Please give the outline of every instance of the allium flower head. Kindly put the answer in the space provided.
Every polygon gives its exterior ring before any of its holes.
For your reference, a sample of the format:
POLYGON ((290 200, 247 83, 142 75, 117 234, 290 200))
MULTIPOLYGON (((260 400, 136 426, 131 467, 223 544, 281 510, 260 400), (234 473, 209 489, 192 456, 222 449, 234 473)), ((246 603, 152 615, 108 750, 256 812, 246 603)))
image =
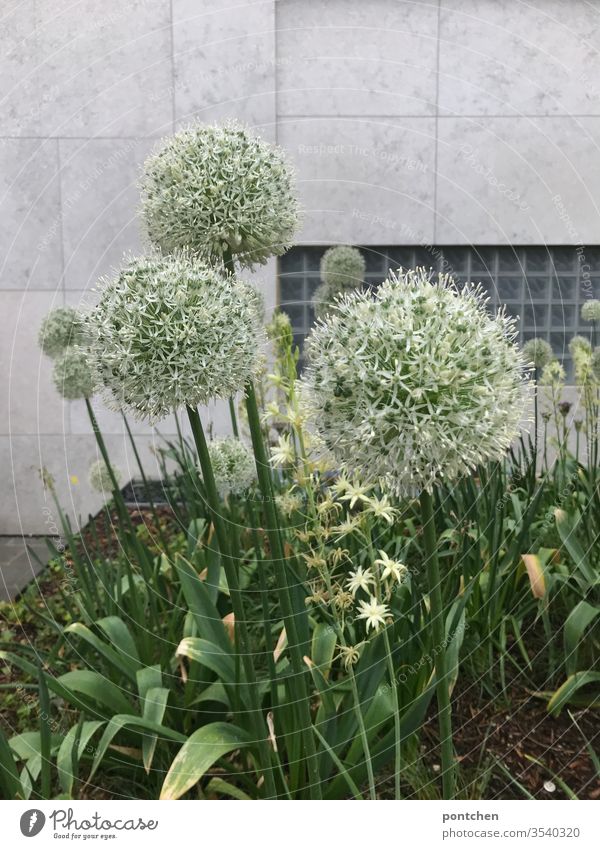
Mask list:
POLYGON ((240 265, 249 268, 258 263, 264 263, 271 255, 282 255, 289 247, 298 224, 298 206, 294 195, 292 173, 282 150, 253 135, 240 124, 233 122, 223 126, 196 124, 169 137, 160 149, 146 160, 141 185, 143 218, 150 240, 164 252, 170 253, 179 249, 188 249, 212 262, 221 260, 224 251, 229 249, 240 265))
POLYGON ((523 353, 526 361, 532 363, 536 369, 543 369, 545 365, 552 360, 554 355, 550 345, 546 340, 539 338, 533 338, 525 343, 523 347, 523 353))
POLYGON ((544 367, 540 381, 542 385, 552 387, 558 388, 564 383, 566 376, 565 370, 559 361, 556 359, 550 362, 544 367))
POLYGON ((323 283, 329 290, 331 294, 338 293, 346 290, 360 288, 364 281, 366 266, 365 259, 359 250, 349 246, 339 245, 328 249, 323 255, 320 265, 320 276, 323 283))
POLYGON ((231 493, 235 495, 245 492, 254 482, 256 475, 256 469, 253 455, 243 442, 233 436, 214 440, 209 445, 210 458, 217 488, 222 496, 231 493))
MULTIPOLYGON (((91 487, 95 490, 102 493, 112 492, 113 486, 108 468, 104 460, 100 459, 91 464, 88 474, 88 477, 91 487)), ((117 482, 120 482, 121 476, 121 472, 113 466, 112 470, 117 482)))
POLYGON ((301 386, 303 400, 327 448, 341 466, 372 479, 376 476, 397 493, 412 493, 430 487, 439 477, 450 480, 473 469, 477 463, 504 455, 518 431, 526 397, 527 371, 523 355, 516 346, 514 321, 501 312, 493 318, 486 313, 484 297, 477 287, 467 286, 461 293, 449 277, 441 274, 436 280, 423 268, 391 275, 374 294, 357 292, 342 297, 333 315, 315 325, 308 342, 308 364, 301 386))
POLYGON ((81 314, 71 307, 61 307, 53 310, 48 314, 41 324, 38 336, 39 345, 44 353, 53 358, 64 351, 67 347, 81 343, 83 338, 83 322, 81 314))
POLYGON ((569 350, 572 356, 576 356, 579 352, 587 355, 591 354, 592 348, 591 344, 588 338, 580 335, 574 335, 569 343, 569 350))
POLYGON ((94 392, 94 378, 87 350, 79 346, 70 346, 55 361, 53 372, 53 379, 57 390, 67 400, 81 399, 90 397, 94 392))
POLYGON ((240 390, 260 367, 260 351, 264 337, 248 285, 226 277, 200 260, 179 255, 166 257, 142 257, 131 261, 101 289, 99 302, 89 316, 92 362, 108 402, 130 408, 135 417, 157 420, 183 405, 197 406, 215 398, 226 398, 240 390))
POLYGON ((581 316, 583 320, 593 322, 600 321, 600 300, 592 299, 583 304, 581 311, 581 316))

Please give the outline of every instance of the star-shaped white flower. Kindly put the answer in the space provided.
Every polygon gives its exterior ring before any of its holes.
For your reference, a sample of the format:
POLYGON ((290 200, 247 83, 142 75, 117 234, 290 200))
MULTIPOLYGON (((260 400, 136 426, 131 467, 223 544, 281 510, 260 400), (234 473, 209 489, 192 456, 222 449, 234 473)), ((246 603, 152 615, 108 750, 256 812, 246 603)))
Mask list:
POLYGON ((357 618, 366 620, 366 624, 367 634, 371 627, 378 632, 380 625, 385 625, 385 617, 389 615, 390 611, 387 605, 379 603, 375 597, 371 596, 369 602, 360 601, 359 606, 360 612, 357 618))
POLYGON ((349 573, 349 579, 347 582, 347 587, 354 597, 357 591, 361 589, 367 592, 375 583, 375 578, 370 569, 364 569, 360 566, 354 571, 349 573))
POLYGON ((277 446, 271 449, 271 460, 274 466, 282 466, 288 464, 293 463, 294 459, 294 452, 290 437, 286 434, 279 436, 277 446))
POLYGON ((402 583, 406 578, 408 574, 408 569, 405 564, 390 558, 384 550, 379 550, 380 559, 375 560, 374 565, 382 567, 381 578, 383 580, 390 578, 398 583, 402 583))
POLYGON ((384 519, 390 526, 393 522, 397 512, 395 508, 393 508, 389 501, 388 496, 384 494, 381 498, 374 496, 368 499, 365 508, 366 512, 370 513, 376 517, 384 519))

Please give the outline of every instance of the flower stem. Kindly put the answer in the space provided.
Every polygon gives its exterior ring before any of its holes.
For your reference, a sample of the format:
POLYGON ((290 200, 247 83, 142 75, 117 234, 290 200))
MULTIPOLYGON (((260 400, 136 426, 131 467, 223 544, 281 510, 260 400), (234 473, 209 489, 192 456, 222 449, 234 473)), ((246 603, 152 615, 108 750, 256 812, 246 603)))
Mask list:
POLYGON ((268 796, 272 798, 276 798, 276 789, 272 772, 271 759, 257 695, 258 691, 252 653, 246 623, 242 596, 236 568, 229 549, 229 540, 222 511, 222 507, 216 486, 209 451, 198 410, 188 406, 187 411, 201 467, 210 515, 213 523, 226 576, 235 618, 235 627, 239 640, 247 686, 248 697, 268 796))
POLYGON ((452 727, 451 707, 446 665, 444 611, 442 598, 432 495, 425 490, 421 491, 420 500, 425 547, 427 559, 427 574, 431 612, 431 624, 435 655, 436 685, 442 768, 443 798, 449 800, 455 798, 455 772, 452 727))
POLYGON ((271 476, 260 423, 260 418, 253 384, 249 382, 246 388, 246 403, 249 424, 256 464, 258 481, 263 501, 267 533, 271 550, 271 556, 282 576, 282 583, 278 581, 280 601, 287 635, 293 674, 291 679, 295 691, 296 707, 299 712, 308 770, 309 790, 312 798, 321 799, 320 776, 312 725, 308 690, 306 680, 307 672, 303 660, 301 647, 292 602, 287 561, 284 553, 273 495, 271 476))

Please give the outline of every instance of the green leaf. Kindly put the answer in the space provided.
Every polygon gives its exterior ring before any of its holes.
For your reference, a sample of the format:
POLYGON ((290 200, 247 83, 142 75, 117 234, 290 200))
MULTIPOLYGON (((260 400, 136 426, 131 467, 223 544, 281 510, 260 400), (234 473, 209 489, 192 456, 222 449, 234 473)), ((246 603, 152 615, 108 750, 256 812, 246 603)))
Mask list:
POLYGON ((315 628, 313 633, 311 649, 311 659, 322 674, 324 678, 328 678, 335 650, 337 639, 334 629, 325 623, 319 623, 315 628))
POLYGON ((97 636, 86 626, 81 623, 77 622, 70 625, 65 628, 65 633, 70 634, 74 634, 82 639, 90 645, 116 669, 122 673, 127 677, 135 681, 135 666, 125 657, 116 651, 97 636))
POLYGON ((225 652, 231 652, 231 643, 221 617, 206 588, 191 564, 178 554, 175 561, 175 566, 180 578, 184 595, 197 626, 199 634, 222 648, 225 652))
POLYGON ((0 729, 0 787, 2 790, 2 798, 7 800, 24 799, 26 796, 11 749, 1 728, 0 729))
POLYGON ((556 525, 561 539, 574 562, 577 572, 575 577, 581 587, 584 591, 594 586, 600 581, 600 577, 596 574, 587 557, 587 553, 583 549, 576 535, 576 527, 572 519, 564 510, 557 508, 555 512, 556 525))
POLYGON ((577 662, 578 648, 584 633, 587 628, 600 613, 600 608, 594 606, 582 599, 573 609, 567 618, 564 628, 565 665, 568 674, 570 675, 577 671, 577 662))
POLYGON ((162 686, 162 673, 160 665, 154 665, 137 670, 136 676, 139 696, 142 701, 150 689, 162 686))
MULTIPOLYGON (((161 725, 164 716, 170 692, 168 689, 161 687, 152 687, 147 692, 144 698, 143 717, 148 720, 161 725)), ((148 774, 150 771, 158 738, 156 734, 144 736, 142 744, 142 753, 144 768, 148 774)))
POLYGON ((97 624, 104 632, 109 640, 131 665, 134 668, 139 668, 140 664, 140 660, 135 641, 129 629, 125 623, 121 618, 114 616, 110 616, 98 620, 97 624))
POLYGON ((216 777, 207 782, 206 793, 224 795, 238 800, 251 801, 251 797, 239 788, 220 778, 216 777))
POLYGON ((126 714, 113 716, 107 726, 98 745, 88 781, 93 777, 112 741, 118 732, 124 729, 130 729, 141 733, 146 732, 152 732, 160 737, 176 742, 185 743, 187 738, 182 734, 145 718, 126 714))
POLYGON ((559 713, 565 705, 569 703, 578 690, 587 685, 596 682, 600 682, 600 673, 589 671, 579 671, 568 677, 566 681, 560 686, 552 696, 547 707, 548 711, 555 714, 559 713))
POLYGON ((71 795, 75 778, 73 771, 73 767, 80 759, 85 752, 88 742, 100 727, 106 723, 102 721, 85 721, 81 728, 77 753, 73 751, 79 727, 76 725, 69 729, 60 746, 56 761, 60 786, 65 794, 71 795))
POLYGON ((134 714, 133 707, 118 687, 104 676, 91 670, 77 670, 61 675, 57 680, 69 690, 81 694, 107 708, 114 714, 134 714))
POLYGON ((215 672, 224 683, 236 683, 236 678, 235 660, 230 651, 224 651, 217 645, 207 640, 194 637, 183 638, 177 648, 176 654, 190 659, 199 663, 215 672))
POLYGON ((160 795, 160 800, 176 800, 182 796, 201 779, 206 772, 218 759, 234 750, 251 745, 252 739, 246 731, 234 725, 220 722, 216 722, 202 727, 194 732, 186 741, 174 759, 163 784, 160 795))

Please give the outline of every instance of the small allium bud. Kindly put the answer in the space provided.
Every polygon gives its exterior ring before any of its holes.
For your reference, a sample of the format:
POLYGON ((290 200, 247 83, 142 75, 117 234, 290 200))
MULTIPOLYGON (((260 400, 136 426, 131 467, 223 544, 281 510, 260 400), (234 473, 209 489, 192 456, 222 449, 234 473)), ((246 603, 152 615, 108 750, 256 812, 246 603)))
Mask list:
POLYGON ((552 360, 553 356, 552 348, 546 340, 539 338, 535 338, 526 342, 523 347, 523 352, 526 360, 532 363, 536 369, 542 369, 552 360))
MULTIPOLYGON (((91 464, 88 474, 88 477, 91 487, 98 492, 105 493, 112 491, 113 486, 108 468, 104 460, 100 459, 91 464)), ((113 466, 112 471, 118 483, 121 479, 121 472, 113 466)))
POLYGON ((166 139, 160 149, 146 160, 141 184, 142 216, 150 240, 167 254, 185 248, 212 262, 220 262, 225 250, 229 250, 241 266, 250 268, 256 264, 263 264, 270 256, 284 254, 291 244, 298 224, 298 205, 294 194, 292 171, 282 150, 253 135, 240 124, 232 122, 222 127, 196 124, 166 139))
POLYGON ((81 344, 83 337, 83 322, 81 314, 71 307, 61 307, 53 310, 48 314, 41 324, 38 336, 38 342, 43 352, 48 356, 54 358, 71 345, 81 344))
POLYGON ((118 408, 128 407, 135 417, 156 420, 185 405, 195 406, 216 398, 226 398, 243 389, 248 380, 258 372, 261 360, 261 348, 265 340, 256 309, 255 293, 248 284, 242 283, 197 259, 180 255, 167 257, 142 257, 131 261, 101 289, 99 302, 89 315, 90 346, 92 363, 107 401, 118 408))
POLYGON ((66 400, 74 400, 88 398, 94 393, 94 379, 87 350, 78 346, 73 346, 68 348, 56 359, 53 371, 53 380, 58 391, 66 400))
POLYGON ((565 419, 573 405, 569 401, 563 401, 558 404, 558 410, 565 419))
POLYGON ((238 439, 233 436, 214 440, 209 446, 210 458, 216 485, 222 497, 230 493, 236 495, 243 493, 251 486, 256 477, 256 467, 252 452, 238 439))
POLYGON ((459 291, 451 278, 442 274, 436 279, 423 268, 392 274, 374 293, 355 292, 340 297, 333 314, 313 327, 307 348, 308 365, 301 383, 303 399, 320 437, 340 465, 372 480, 379 477, 398 495, 432 487, 439 478, 451 480, 473 469, 481 461, 501 458, 517 434, 524 407, 527 383, 525 359, 515 343, 515 323, 501 311, 494 318, 487 315, 484 296, 478 287, 468 286, 459 291))
POLYGON ((581 309, 581 316, 583 320, 593 322, 600 321, 600 301, 594 299, 586 302, 581 309))

